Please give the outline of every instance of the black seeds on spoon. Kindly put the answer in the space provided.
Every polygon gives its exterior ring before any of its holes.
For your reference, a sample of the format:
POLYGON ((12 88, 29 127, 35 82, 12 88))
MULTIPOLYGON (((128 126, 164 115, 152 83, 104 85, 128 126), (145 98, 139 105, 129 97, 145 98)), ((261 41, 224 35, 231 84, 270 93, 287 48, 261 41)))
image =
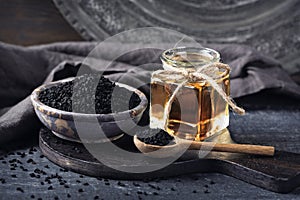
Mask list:
POLYGON ((137 134, 138 139, 147 144, 163 146, 170 144, 174 144, 174 137, 170 136, 167 132, 161 129, 146 129, 142 131, 139 131, 137 134))
POLYGON ((85 113, 94 114, 92 113, 101 114, 106 114, 110 113, 123 111, 128 110, 128 99, 129 101, 129 109, 136 107, 140 102, 140 98, 135 94, 122 87, 117 86, 115 83, 104 77, 97 74, 90 74, 77 77, 72 81, 62 83, 56 86, 51 87, 42 91, 39 95, 39 100, 46 105, 60 110, 71 112, 74 110, 74 112, 85 113))

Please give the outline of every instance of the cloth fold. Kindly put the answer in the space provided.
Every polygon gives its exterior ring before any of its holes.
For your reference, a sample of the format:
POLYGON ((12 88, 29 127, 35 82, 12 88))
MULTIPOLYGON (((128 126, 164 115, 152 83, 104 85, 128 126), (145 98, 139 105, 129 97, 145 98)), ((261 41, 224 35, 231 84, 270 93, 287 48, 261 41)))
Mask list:
MULTIPOLYGON (((68 42, 66 43, 58 43, 26 47, 17 46, 3 43, 0 44, 0 143, 6 142, 24 137, 28 137, 36 134, 41 126, 41 124, 35 115, 29 96, 33 89, 44 83, 71 77, 77 75, 78 69, 84 68, 85 72, 99 71, 112 80, 126 83, 135 87, 138 86, 149 97, 149 84, 152 71, 162 68, 159 57, 162 51, 159 49, 144 49, 136 50, 120 56, 112 62, 111 61, 117 53, 121 44, 108 44, 104 47, 106 53, 96 58, 98 68, 96 69, 81 64, 89 53, 98 44, 94 42, 68 42), (109 65, 107 69, 104 68, 109 65)), ((231 97, 236 98, 241 97, 261 91, 269 89, 276 93, 287 95, 300 99, 300 86, 296 84, 282 68, 279 62, 247 46, 232 44, 220 45, 212 44, 206 46, 220 52, 222 61, 231 67, 231 97)), ((127 46, 126 48, 130 49, 131 44, 122 44, 127 46)))

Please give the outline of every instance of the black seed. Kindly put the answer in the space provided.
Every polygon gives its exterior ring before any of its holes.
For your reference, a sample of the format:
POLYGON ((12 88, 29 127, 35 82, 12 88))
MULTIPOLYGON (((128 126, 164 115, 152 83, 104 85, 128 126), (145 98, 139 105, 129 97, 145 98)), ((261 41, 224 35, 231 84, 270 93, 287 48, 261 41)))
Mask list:
POLYGON ((44 185, 44 182, 39 183, 42 185, 44 185))
POLYGON ((143 194, 143 191, 137 191, 137 194, 143 194))
POLYGON ((158 190, 160 190, 160 187, 152 184, 147 184, 152 188, 158 190))
POLYGON ((176 189, 172 187, 171 189, 172 191, 176 191, 176 189))
MULTIPOLYGON (((59 84, 61 85, 51 87, 41 92, 39 96, 39 100, 43 103, 51 107, 71 112, 73 108, 76 112, 87 113, 107 114, 108 113, 123 111, 126 105, 129 101, 129 109, 136 107, 140 102, 139 97, 134 93, 130 98, 131 92, 121 87, 117 86, 112 82, 108 79, 101 76, 97 74, 90 74, 77 77, 72 81, 59 84), (114 97, 113 105, 111 102, 112 93, 114 90, 114 94, 121 94, 114 97), (73 96, 73 88, 76 89, 76 94, 75 92, 73 96), (95 104, 95 107, 91 106, 95 104), (114 110, 110 109, 114 107, 114 110)), ((80 150, 77 152, 80 153, 80 150)))
POLYGON ((77 191, 81 193, 85 191, 83 189, 79 189, 79 190, 77 191))
POLYGON ((90 184, 88 183, 83 183, 84 186, 88 186, 90 184))
POLYGON ((17 175, 13 174, 14 175, 10 175, 12 176, 10 177, 17 178, 17 175))
POLYGON ((60 168, 60 171, 63 172, 68 172, 68 170, 66 169, 60 168))
POLYGON ((21 192, 24 193, 24 190, 22 188, 18 187, 16 190, 21 192))
POLYGON ((54 187, 50 186, 49 185, 48 190, 53 190, 53 188, 54 187))
POLYGON ((205 190, 204 193, 206 193, 206 194, 211 192, 207 191, 209 190, 205 190))
POLYGON ((197 193, 197 191, 195 190, 193 190, 193 193, 197 193))
POLYGON ((210 183, 211 185, 215 184, 215 182, 211 180, 210 183))
POLYGON ((56 195, 54 199, 57 200, 59 199, 56 195))
POLYGON ((206 185, 203 186, 207 188, 209 187, 206 183, 206 185))
POLYGON ((139 131, 137 134, 137 135, 140 140, 145 143, 148 144, 163 146, 170 144, 174 144, 174 137, 170 136, 167 132, 161 129, 146 129, 142 131, 139 131))
POLYGON ((159 193, 155 192, 153 192, 153 195, 159 195, 159 193))
POLYGON ((95 200, 100 198, 98 197, 100 196, 95 196, 94 198, 95 200))
POLYGON ((117 184, 120 186, 124 187, 126 185, 121 182, 119 180, 117 184))
POLYGON ((76 180, 77 183, 81 183, 81 181, 80 180, 76 180))
POLYGON ((5 182, 7 181, 3 178, 0 178, 0 182, 3 184, 7 183, 5 182))
POLYGON ((105 185, 110 185, 110 183, 109 182, 105 182, 105 185))
POLYGON ((34 199, 36 197, 33 195, 31 195, 31 198, 34 199))
POLYGON ((68 196, 66 197, 71 198, 71 195, 69 194, 66 195, 68 196))
POLYGON ((141 187, 139 186, 141 185, 135 182, 133 182, 133 185, 137 187, 141 187))

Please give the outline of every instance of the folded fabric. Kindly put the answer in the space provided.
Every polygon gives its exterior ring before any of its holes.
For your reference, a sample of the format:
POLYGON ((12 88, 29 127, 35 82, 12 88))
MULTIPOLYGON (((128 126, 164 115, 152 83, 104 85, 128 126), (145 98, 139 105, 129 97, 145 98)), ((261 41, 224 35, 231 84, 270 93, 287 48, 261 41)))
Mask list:
MULTIPOLYGON (((82 62, 89 53, 97 44, 93 42, 69 42, 67 43, 56 43, 52 44, 27 47, 23 47, 0 43, 0 123, 0 144, 15 139, 32 136, 37 133, 41 125, 36 116, 32 107, 29 96, 33 89, 44 83, 69 77, 76 76, 79 68, 83 67, 87 70, 96 70, 87 66, 82 66, 82 62)), ((231 96, 235 98, 259 92, 263 90, 270 89, 274 92, 300 98, 300 86, 293 82, 289 76, 281 67, 279 62, 247 46, 231 44, 224 45, 208 45, 208 47, 215 49, 220 52, 223 62, 228 64, 232 67, 231 76, 231 96)), ((139 85, 141 90, 149 97, 149 85, 151 73, 161 67, 159 57, 161 53, 161 49, 141 49, 137 51, 133 51, 118 57, 111 64, 110 62, 120 49, 120 44, 107 44, 105 47, 105 55, 100 55, 97 58, 97 71, 101 71, 104 75, 115 81, 124 82, 130 85, 135 86, 139 85), (110 64, 108 68, 104 67, 110 64)), ((130 50, 132 44, 121 44, 130 50)))

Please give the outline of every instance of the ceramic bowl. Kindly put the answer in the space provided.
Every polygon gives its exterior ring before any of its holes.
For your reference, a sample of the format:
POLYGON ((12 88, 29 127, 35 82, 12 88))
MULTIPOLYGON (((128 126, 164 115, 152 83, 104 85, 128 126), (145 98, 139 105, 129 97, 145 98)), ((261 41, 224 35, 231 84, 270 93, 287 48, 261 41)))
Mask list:
POLYGON ((126 130, 133 128, 140 119, 148 104, 146 96, 140 91, 125 84, 117 83, 115 84, 137 94, 141 100, 138 106, 132 109, 120 112, 105 114, 89 114, 69 112, 50 107, 42 103, 38 98, 41 91, 68 81, 72 81, 74 79, 72 78, 67 79, 43 85, 34 90, 31 95, 31 100, 37 115, 41 122, 57 136, 64 139, 77 142, 88 142, 92 143, 99 142, 105 142, 117 139, 123 135, 122 126, 126 126, 126 130), (101 126, 101 134, 97 134, 101 126), (83 129, 85 133, 81 133, 83 129), (80 130, 80 137, 78 133, 80 130))

